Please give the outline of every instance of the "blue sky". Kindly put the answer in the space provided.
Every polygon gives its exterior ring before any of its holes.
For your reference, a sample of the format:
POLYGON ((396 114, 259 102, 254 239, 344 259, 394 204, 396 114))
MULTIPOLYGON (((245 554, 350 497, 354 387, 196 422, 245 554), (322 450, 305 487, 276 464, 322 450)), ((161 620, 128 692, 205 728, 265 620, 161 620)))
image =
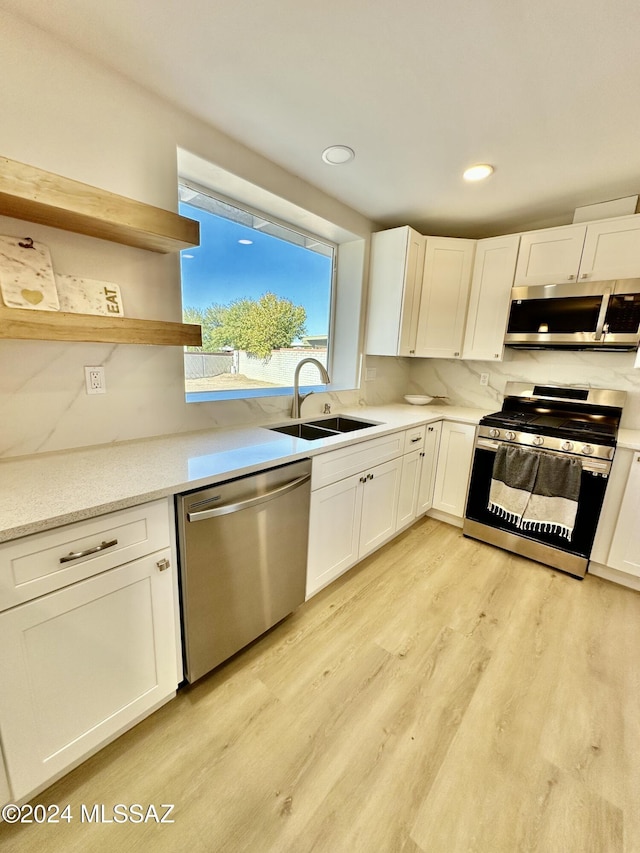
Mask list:
POLYGON ((309 335, 326 334, 328 329, 331 274, 331 259, 327 257, 207 212, 185 203, 180 203, 180 213, 201 223, 201 246, 181 252, 183 305, 204 308, 213 302, 225 305, 237 298, 245 297, 257 299, 269 290, 306 308, 307 316, 306 328, 309 335), (241 244, 238 240, 251 240, 251 245, 241 244))

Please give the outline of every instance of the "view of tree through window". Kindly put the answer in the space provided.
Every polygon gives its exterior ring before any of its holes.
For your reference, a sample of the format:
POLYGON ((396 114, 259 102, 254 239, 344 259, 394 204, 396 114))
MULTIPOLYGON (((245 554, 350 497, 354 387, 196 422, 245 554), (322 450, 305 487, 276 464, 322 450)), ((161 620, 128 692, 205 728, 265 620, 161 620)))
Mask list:
MULTIPOLYGON (((185 381, 188 402, 287 393, 282 390, 291 387, 296 364, 303 358, 312 356, 328 367, 334 246, 316 238, 299 233, 254 213, 231 205, 190 186, 180 184, 180 213, 201 223, 200 246, 181 252, 183 321, 202 325, 203 346, 185 350, 185 381)), ((301 374, 301 384, 317 384, 318 374, 305 365, 301 374)))

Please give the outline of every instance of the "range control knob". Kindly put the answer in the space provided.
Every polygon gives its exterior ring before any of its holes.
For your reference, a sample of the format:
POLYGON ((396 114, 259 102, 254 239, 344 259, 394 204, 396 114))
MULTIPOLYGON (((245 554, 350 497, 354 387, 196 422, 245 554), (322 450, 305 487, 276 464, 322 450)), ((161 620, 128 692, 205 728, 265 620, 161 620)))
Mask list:
POLYGON ((533 444, 536 446, 540 446, 544 444, 544 437, 542 436, 536 435, 533 439, 533 444))
POLYGON ((573 450, 574 446, 573 442, 569 441, 564 441, 561 446, 561 450, 565 451, 569 451, 573 450))
POLYGON ((516 437, 516 433, 510 430, 505 432, 505 438, 510 441, 514 440, 516 437))
POLYGON ((500 430, 496 428, 491 428, 489 431, 489 436, 492 438, 498 438, 500 435, 500 430))
POLYGON ((590 455, 594 453, 594 449, 592 445, 587 444, 582 447, 582 453, 586 455, 590 455))

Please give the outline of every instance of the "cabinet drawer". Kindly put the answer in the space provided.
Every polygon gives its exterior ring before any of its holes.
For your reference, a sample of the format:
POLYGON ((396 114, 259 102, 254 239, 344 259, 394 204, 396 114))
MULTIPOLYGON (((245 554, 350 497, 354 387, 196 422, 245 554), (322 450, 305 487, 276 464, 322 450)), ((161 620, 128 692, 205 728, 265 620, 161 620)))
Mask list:
POLYGON ((404 430, 390 435, 370 440, 314 457, 312 465, 312 490, 320 488, 402 455, 404 446, 404 430))
POLYGON ((29 536, 0 545, 0 611, 156 551, 170 545, 170 521, 168 500, 163 499, 29 536), (71 554, 82 555, 69 560, 71 554))
POLYGON ((407 430, 404 434, 403 454, 422 449, 424 445, 426 427, 424 425, 407 430))

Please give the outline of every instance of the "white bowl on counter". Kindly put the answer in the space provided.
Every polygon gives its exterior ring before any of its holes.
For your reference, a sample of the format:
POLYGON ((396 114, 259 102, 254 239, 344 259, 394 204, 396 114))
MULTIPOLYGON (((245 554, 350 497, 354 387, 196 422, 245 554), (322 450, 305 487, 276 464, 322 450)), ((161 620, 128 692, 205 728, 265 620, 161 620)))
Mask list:
POLYGON ((429 403, 434 399, 432 396, 424 395, 404 395, 404 400, 408 403, 412 405, 425 405, 429 403))

